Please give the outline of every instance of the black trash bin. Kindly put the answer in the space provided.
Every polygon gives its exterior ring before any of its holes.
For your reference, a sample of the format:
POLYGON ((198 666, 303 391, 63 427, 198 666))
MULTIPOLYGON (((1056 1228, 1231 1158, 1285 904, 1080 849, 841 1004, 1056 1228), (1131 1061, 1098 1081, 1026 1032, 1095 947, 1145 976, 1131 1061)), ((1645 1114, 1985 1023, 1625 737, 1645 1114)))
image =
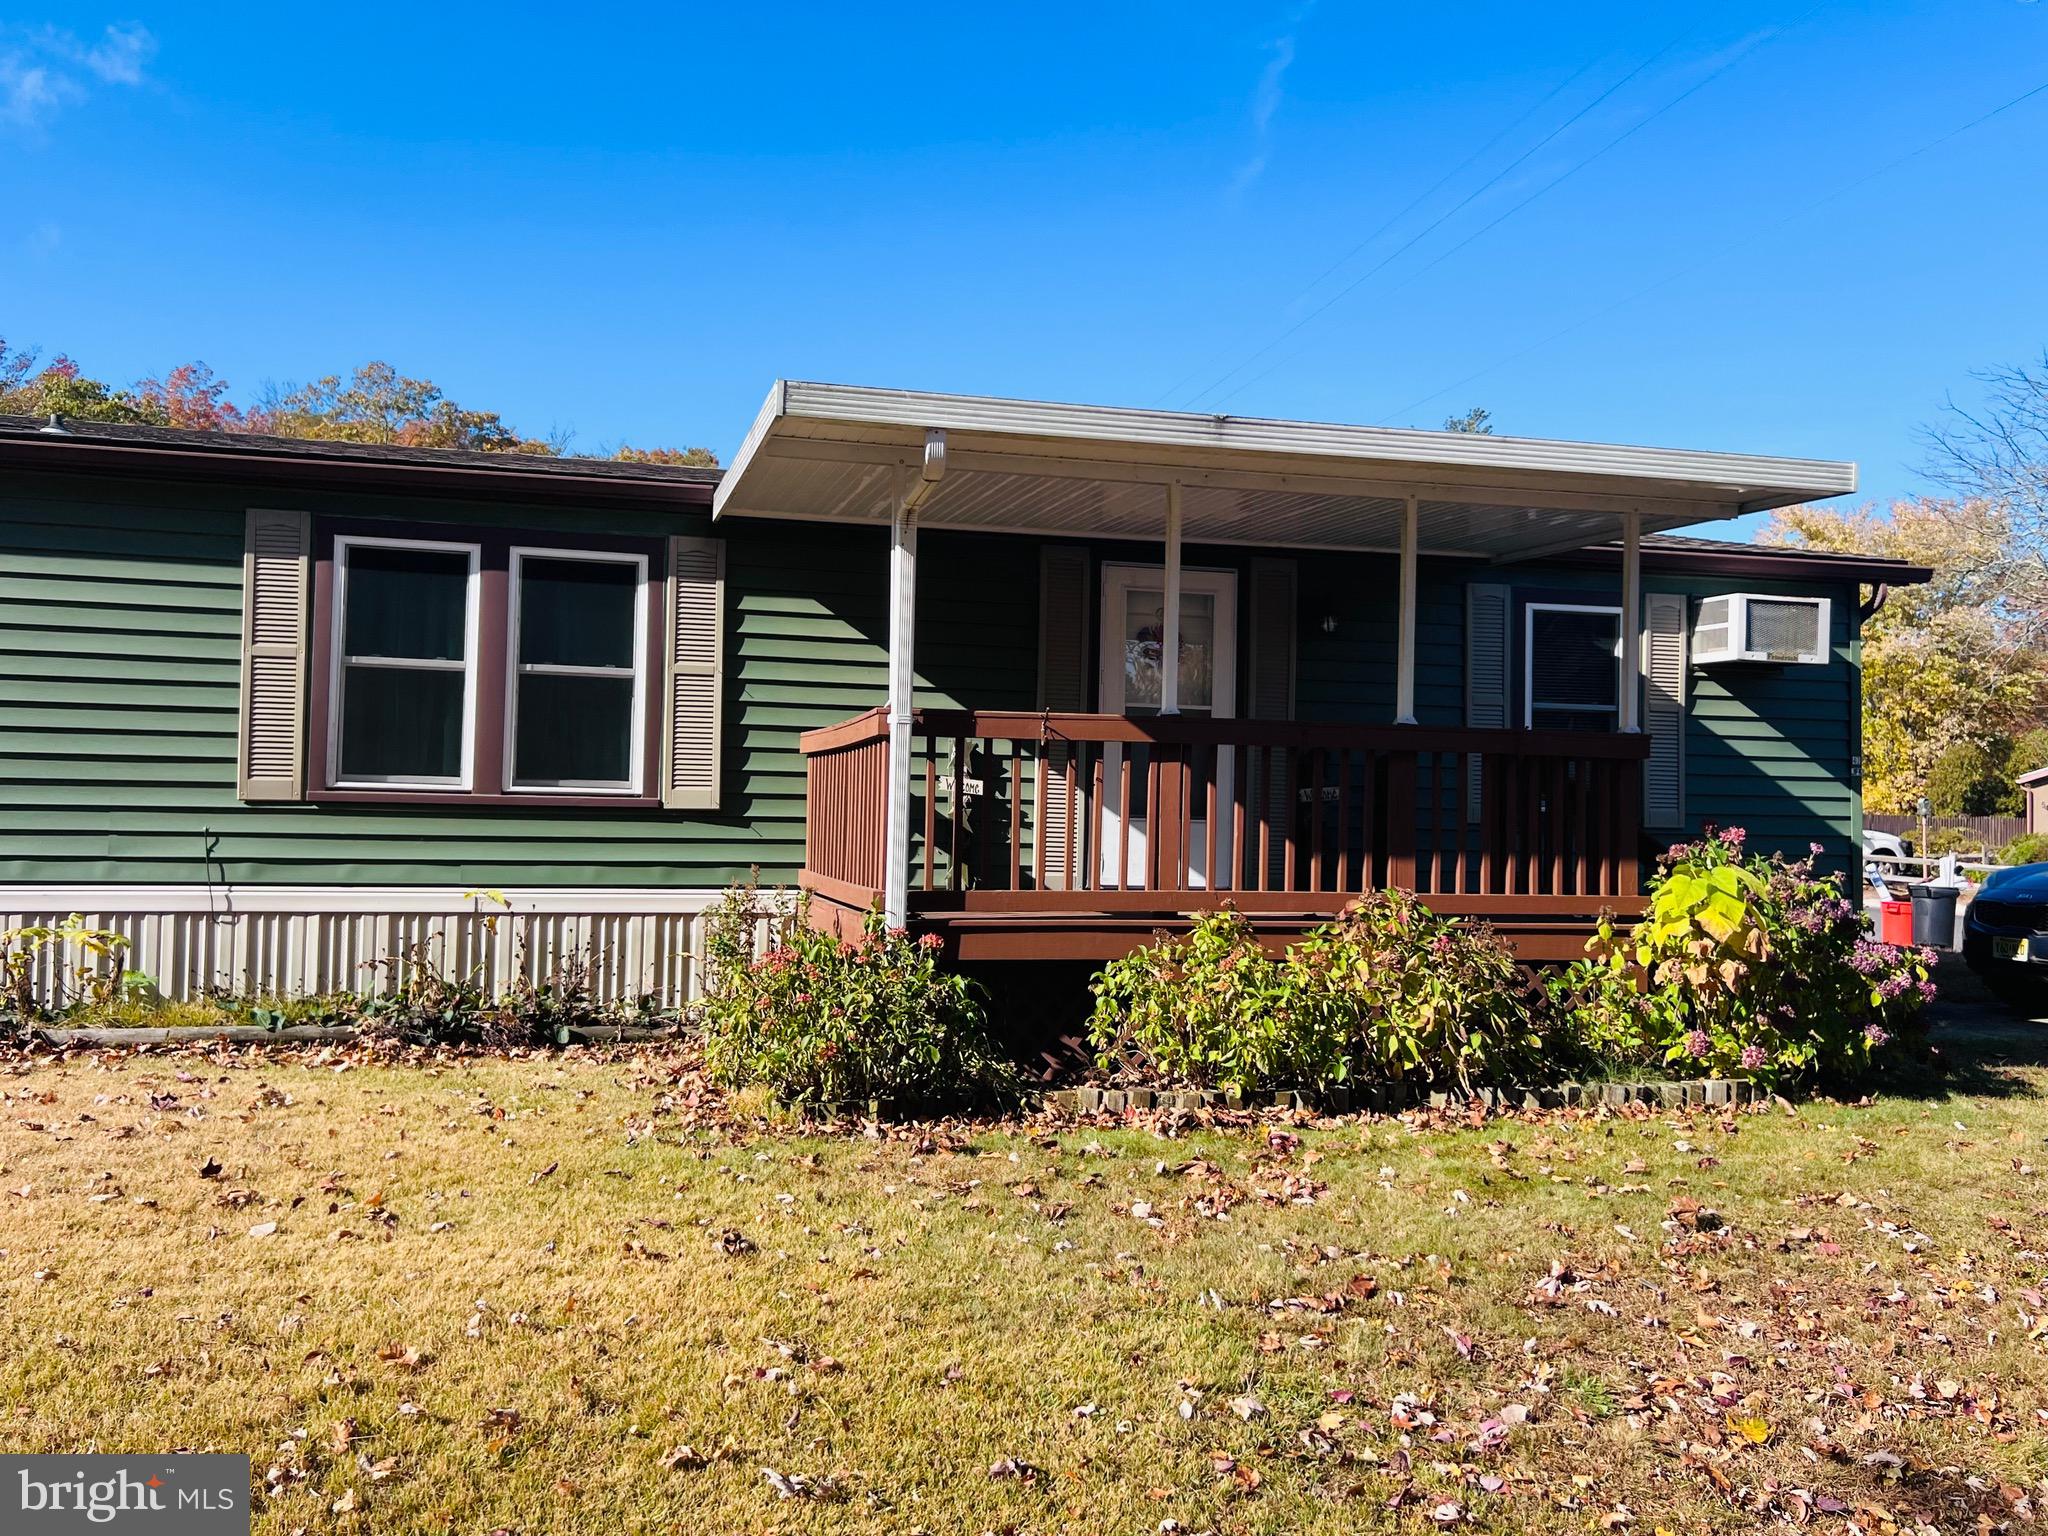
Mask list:
POLYGON ((1916 944, 1946 950, 1954 947, 1955 923, 1958 894, 1956 888, 1923 883, 1911 886, 1909 892, 1912 908, 1913 939, 1916 944))

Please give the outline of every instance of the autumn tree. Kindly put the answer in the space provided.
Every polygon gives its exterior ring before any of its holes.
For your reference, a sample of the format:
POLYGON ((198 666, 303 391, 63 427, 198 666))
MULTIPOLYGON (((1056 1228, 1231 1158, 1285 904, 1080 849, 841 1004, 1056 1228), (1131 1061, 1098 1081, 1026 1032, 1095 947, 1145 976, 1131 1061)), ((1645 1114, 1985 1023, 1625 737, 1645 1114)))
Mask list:
POLYGON ((1985 502, 1952 502, 1925 498, 1895 502, 1888 511, 1797 506, 1776 512, 1760 537, 1768 543, 1905 560, 1934 568, 1926 585, 1892 588, 1863 628, 1864 797, 1872 812, 1910 813, 1942 759, 1955 748, 1977 749, 1994 765, 2007 762, 2013 741, 2040 720, 2048 693, 2048 664, 2021 601, 2013 596, 2012 571, 2004 556, 2013 535, 2002 510, 1985 502))
POLYGON ((159 404, 143 397, 139 389, 117 389, 85 375, 75 361, 61 353, 39 367, 40 353, 35 349, 13 349, 0 337, 0 412, 45 417, 58 414, 75 420, 170 425, 159 404))
POLYGON ((138 382, 133 391, 143 409, 163 425, 201 430, 233 430, 243 427, 242 411, 227 398, 229 384, 217 378, 204 362, 194 362, 172 369, 161 381, 151 377, 138 382))
MULTIPOLYGON (((563 436, 527 437, 508 425, 499 412, 467 408, 452 400, 432 380, 410 377, 381 360, 363 365, 346 377, 331 374, 304 385, 265 388, 256 405, 244 409, 231 399, 229 385, 202 362, 189 363, 121 389, 85 375, 76 362, 61 353, 43 365, 37 350, 12 348, 0 338, 0 413, 203 430, 256 433, 321 440, 556 456, 568 451, 563 436)), ((657 465, 717 467, 717 456, 706 448, 620 447, 608 454, 614 459, 657 465)))
POLYGON ((499 413, 463 408, 431 381, 402 375, 388 363, 373 362, 357 368, 346 380, 335 374, 283 391, 273 389, 245 416, 246 430, 274 435, 362 443, 553 455, 563 452, 560 440, 525 438, 506 425, 499 413))
POLYGON ((702 447, 692 447, 684 449, 662 448, 643 449, 629 445, 620 445, 609 456, 616 461, 643 463, 664 466, 717 468, 719 463, 718 457, 712 450, 702 447))

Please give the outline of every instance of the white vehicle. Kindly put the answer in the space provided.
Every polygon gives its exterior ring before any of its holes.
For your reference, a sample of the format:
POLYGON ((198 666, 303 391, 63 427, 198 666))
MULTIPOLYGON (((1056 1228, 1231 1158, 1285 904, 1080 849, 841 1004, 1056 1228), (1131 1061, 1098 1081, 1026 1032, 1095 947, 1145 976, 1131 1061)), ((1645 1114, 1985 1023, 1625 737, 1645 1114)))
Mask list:
POLYGON ((1903 842, 1897 835, 1866 828, 1862 835, 1867 875, 1892 874, 1899 868, 1896 861, 1905 859, 1906 851, 1903 842))

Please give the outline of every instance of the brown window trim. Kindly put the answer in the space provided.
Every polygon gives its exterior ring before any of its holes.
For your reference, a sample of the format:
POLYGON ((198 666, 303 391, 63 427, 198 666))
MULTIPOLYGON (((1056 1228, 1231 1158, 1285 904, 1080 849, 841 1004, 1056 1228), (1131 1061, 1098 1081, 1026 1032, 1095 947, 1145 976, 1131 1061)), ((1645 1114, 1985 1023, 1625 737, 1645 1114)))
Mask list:
POLYGON ((659 809, 659 746, 663 727, 660 687, 666 579, 662 541, 624 536, 585 537, 565 531, 406 523, 383 520, 322 518, 315 521, 307 749, 307 802, 640 810, 659 809), (328 784, 336 539, 343 536, 396 537, 479 546, 478 647, 472 789, 404 785, 337 788, 328 784), (645 692, 641 793, 608 794, 585 791, 511 790, 506 781, 510 549, 514 547, 639 556, 646 559, 645 692))

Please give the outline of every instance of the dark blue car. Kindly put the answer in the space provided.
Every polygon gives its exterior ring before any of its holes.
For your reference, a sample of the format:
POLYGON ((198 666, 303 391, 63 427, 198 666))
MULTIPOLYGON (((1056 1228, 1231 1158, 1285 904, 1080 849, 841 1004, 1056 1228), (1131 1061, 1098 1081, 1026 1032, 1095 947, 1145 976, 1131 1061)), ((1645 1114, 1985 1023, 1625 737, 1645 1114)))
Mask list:
POLYGON ((2032 1002, 2048 995, 2048 863, 2033 863, 1994 871, 1965 911, 1962 953, 1968 965, 2002 996, 2016 1002, 2032 1002))

